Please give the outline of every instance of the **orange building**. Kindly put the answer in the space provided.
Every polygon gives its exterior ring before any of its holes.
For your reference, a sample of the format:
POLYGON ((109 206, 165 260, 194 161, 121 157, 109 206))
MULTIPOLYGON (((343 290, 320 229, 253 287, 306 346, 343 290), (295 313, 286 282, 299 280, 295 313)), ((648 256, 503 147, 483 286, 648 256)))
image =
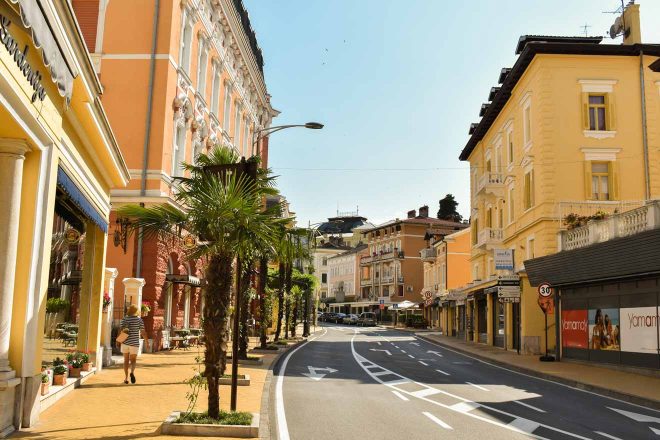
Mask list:
MULTIPOLYGON (((262 53, 242 2, 235 0, 185 0, 172 2, 140 1, 73 0, 72 3, 104 90, 103 103, 129 168, 132 180, 126 188, 111 191, 113 210, 126 204, 177 204, 173 198, 172 177, 183 175, 182 163, 193 163, 197 155, 220 145, 228 146, 247 158, 257 150, 267 162, 267 138, 255 147, 253 140, 256 130, 268 127, 277 113, 271 106, 264 80, 262 53)), ((125 285, 114 300, 114 318, 120 318, 127 302, 146 304, 151 308, 144 319, 150 339, 145 347, 155 350, 166 348, 174 330, 199 326, 200 312, 203 306, 199 287, 202 270, 201 261, 185 261, 181 243, 125 237, 126 219, 117 218, 114 210, 110 214, 115 246, 108 246, 107 266, 116 268, 125 285)))

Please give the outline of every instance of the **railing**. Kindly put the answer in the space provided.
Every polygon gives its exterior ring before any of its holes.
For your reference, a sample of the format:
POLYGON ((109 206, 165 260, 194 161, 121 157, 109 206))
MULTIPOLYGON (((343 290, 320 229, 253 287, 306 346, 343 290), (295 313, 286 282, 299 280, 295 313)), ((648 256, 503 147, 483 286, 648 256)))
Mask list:
POLYGON ((633 200, 626 201, 562 201, 557 204, 557 214, 559 222, 559 229, 567 229, 567 225, 564 224, 565 217, 569 214, 574 214, 578 216, 588 217, 600 212, 608 214, 620 213, 630 211, 645 205, 645 201, 633 200))
POLYGON ((484 230, 479 231, 478 236, 477 242, 477 246, 479 247, 498 244, 502 242, 503 238, 503 229, 487 228, 482 229, 484 230))
POLYGON ((382 252, 379 254, 374 254, 370 256, 362 256, 360 260, 360 264, 370 264, 376 261, 382 261, 392 259, 399 259, 404 258, 404 252, 402 251, 395 250, 390 252, 382 252))
POLYGON ((369 279, 364 279, 360 280, 360 285, 363 286, 368 286, 372 285, 373 281, 370 277, 369 279))
POLYGON ((612 214, 608 217, 602 220, 594 220, 587 223, 586 225, 559 232, 559 243, 560 251, 576 249, 620 237, 625 237, 634 235, 651 229, 660 228, 660 201, 653 201, 641 207, 620 213, 612 214))
POLYGON ((500 173, 487 172, 481 176, 478 180, 477 185, 477 194, 484 190, 489 191, 503 188, 504 180, 504 175, 500 173))
POLYGON ((434 261, 437 254, 435 248, 425 248, 420 251, 421 259, 423 261, 427 261, 429 260, 434 261))

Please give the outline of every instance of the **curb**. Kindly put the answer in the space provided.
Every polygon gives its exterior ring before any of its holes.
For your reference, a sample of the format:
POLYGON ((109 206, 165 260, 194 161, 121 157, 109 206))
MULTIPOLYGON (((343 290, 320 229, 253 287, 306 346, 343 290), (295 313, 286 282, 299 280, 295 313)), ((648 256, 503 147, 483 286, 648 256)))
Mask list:
POLYGON ((453 350, 462 354, 476 358, 486 363, 488 363, 531 376, 572 387, 577 389, 594 393, 657 410, 660 410, 660 401, 654 400, 586 383, 550 374, 508 363, 481 355, 477 353, 437 341, 416 333, 417 337, 429 343, 453 350))
MULTIPOLYGON (((264 382, 262 394, 260 413, 260 419, 259 440, 272 440, 270 429, 271 424, 270 411, 271 413, 270 407, 272 395, 272 388, 271 384, 273 377, 273 371, 283 355, 287 353, 291 349, 296 347, 301 344, 305 343, 309 337, 308 337, 288 346, 283 350, 278 350, 277 354, 269 366, 264 382)), ((311 337, 315 332, 314 333, 310 333, 311 337)))

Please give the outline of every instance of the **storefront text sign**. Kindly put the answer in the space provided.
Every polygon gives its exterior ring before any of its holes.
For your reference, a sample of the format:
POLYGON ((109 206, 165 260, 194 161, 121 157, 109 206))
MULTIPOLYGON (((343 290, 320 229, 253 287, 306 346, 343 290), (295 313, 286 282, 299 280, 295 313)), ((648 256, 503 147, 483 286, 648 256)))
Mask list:
POLYGON ((562 310, 561 316, 562 316, 561 328, 562 342, 563 347, 584 349, 588 348, 588 314, 586 309, 581 310, 562 310))
POLYGON ((513 250, 509 249, 494 249, 494 261, 496 270, 514 270, 513 259, 513 250))

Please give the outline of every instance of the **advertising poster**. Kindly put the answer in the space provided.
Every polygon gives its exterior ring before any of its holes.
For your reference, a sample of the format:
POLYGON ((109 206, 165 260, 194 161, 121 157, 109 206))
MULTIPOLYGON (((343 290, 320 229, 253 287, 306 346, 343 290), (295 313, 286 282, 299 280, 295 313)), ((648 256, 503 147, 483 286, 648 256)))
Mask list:
POLYGON ((593 350, 620 350, 620 337, 619 308, 608 308, 606 309, 589 309, 588 314, 589 348, 593 350))
POLYGON ((652 306, 650 307, 628 308, 621 309, 621 325, 622 331, 621 338, 621 351, 642 353, 657 354, 658 344, 658 312, 656 307, 652 306))
POLYGON ((564 347, 586 349, 588 348, 589 333, 588 330, 588 313, 586 309, 584 310, 562 310, 562 346, 564 347))

